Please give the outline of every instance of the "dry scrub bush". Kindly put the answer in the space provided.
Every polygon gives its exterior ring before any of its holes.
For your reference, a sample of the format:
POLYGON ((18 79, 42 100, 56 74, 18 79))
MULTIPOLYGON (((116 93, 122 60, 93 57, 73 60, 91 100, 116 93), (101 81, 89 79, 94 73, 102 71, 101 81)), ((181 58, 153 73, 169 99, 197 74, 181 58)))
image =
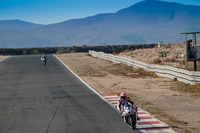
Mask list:
POLYGON ((196 98, 200 98, 200 84, 193 85, 184 83, 182 82, 177 82, 175 89, 181 92, 182 93, 189 94, 194 97, 196 98))
POLYGON ((138 69, 137 70, 140 76, 147 77, 145 76, 151 77, 158 78, 158 75, 156 73, 152 72, 146 71, 143 69, 140 68, 138 69))
POLYGON ((173 57, 171 58, 167 58, 166 57, 165 62, 180 62, 173 57))
POLYGON ((127 69, 128 67, 129 70, 133 70, 129 72, 135 73, 133 74, 135 75, 130 74, 127 76, 136 77, 152 77, 157 78, 158 77, 156 73, 147 71, 143 70, 145 69, 139 68, 134 68, 123 63, 120 63, 120 65, 127 69))
POLYGON ((153 64, 160 64, 162 62, 160 58, 157 58, 153 60, 153 64))
POLYGON ((168 45, 164 46, 167 48, 171 48, 172 46, 171 42, 170 44, 169 42, 168 45))
POLYGON ((113 64, 108 66, 102 67, 101 66, 101 70, 106 72, 110 74, 112 74, 116 76, 126 76, 134 78, 139 78, 150 77, 157 78, 158 76, 153 72, 149 72, 144 70, 140 68, 134 68, 131 66, 129 66, 123 63, 119 63, 121 64, 113 64))

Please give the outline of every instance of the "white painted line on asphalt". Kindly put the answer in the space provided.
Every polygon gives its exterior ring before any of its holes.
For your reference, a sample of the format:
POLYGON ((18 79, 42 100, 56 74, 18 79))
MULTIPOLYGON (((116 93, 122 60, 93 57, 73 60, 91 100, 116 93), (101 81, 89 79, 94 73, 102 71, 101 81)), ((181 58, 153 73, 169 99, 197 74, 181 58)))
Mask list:
POLYGON ((119 105, 117 104, 113 104, 113 106, 117 107, 119 105))
POLYGON ((120 102, 116 101, 108 101, 113 104, 118 104, 120 102))
POLYGON ((110 99, 105 99, 108 100, 110 102, 119 102, 119 99, 114 99, 116 100, 110 99))
POLYGON ((57 58, 56 59, 62 63, 71 73, 75 76, 84 84, 91 90, 96 94, 105 102, 111 107, 118 112, 120 112, 109 102, 100 94, 93 88, 90 86, 81 78, 75 73, 66 65, 55 55, 53 56, 57 58))
POLYGON ((174 133, 176 132, 171 129, 172 128, 165 127, 161 128, 163 127, 159 128, 158 126, 158 128, 154 127, 153 126, 151 130, 151 128, 147 129, 143 128, 145 129, 140 129, 141 132, 146 133, 174 133))
POLYGON ((138 124, 136 125, 140 128, 150 128, 148 129, 152 128, 161 127, 165 127, 161 124, 153 124, 139 125, 138 124))
POLYGON ((152 115, 146 114, 138 114, 139 117, 151 116, 152 115))
MULTIPOLYGON (((140 109, 140 110, 137 111, 139 112, 144 112, 144 111, 140 109)), ((146 111, 145 113, 147 114, 146 111)))
POLYGON ((155 131, 157 130, 148 131, 140 130, 144 133, 175 133, 173 130, 169 129, 158 129, 160 130, 155 131))
POLYGON ((115 95, 116 96, 105 96, 105 98, 119 98, 119 97, 115 95))
MULTIPOLYGON (((139 123, 140 122, 147 122, 154 121, 158 121, 155 119, 140 119, 139 123)), ((139 115, 139 117, 140 117, 140 116, 139 115)))

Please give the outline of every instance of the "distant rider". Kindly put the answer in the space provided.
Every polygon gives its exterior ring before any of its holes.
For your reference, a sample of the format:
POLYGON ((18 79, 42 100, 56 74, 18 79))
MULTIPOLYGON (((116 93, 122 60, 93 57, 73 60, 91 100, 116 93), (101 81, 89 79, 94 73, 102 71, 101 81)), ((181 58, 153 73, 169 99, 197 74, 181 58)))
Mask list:
POLYGON ((41 59, 42 63, 44 60, 46 63, 47 59, 45 55, 42 55, 41 59))
MULTIPOLYGON (((120 112, 121 115, 123 111, 122 107, 126 104, 130 103, 131 104, 132 104, 135 108, 137 112, 137 107, 135 103, 128 97, 127 96, 126 92, 121 92, 118 106, 118 109, 120 112)), ((140 119, 137 114, 137 120, 141 120, 140 119)))

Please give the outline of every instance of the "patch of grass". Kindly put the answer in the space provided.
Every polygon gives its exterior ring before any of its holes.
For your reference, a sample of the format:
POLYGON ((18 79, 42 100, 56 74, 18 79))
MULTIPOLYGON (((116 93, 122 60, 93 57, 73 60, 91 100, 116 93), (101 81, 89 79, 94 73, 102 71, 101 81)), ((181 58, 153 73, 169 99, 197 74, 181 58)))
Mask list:
POLYGON ((176 76, 174 79, 173 77, 173 81, 176 82, 177 80, 176 76))
POLYGON ((88 53, 85 55, 92 57, 92 55, 88 53))
POLYGON ((149 72, 144 70, 140 68, 134 68, 125 64, 121 63, 119 64, 113 64, 105 67, 101 67, 102 70, 108 72, 106 73, 112 74, 116 76, 126 76, 134 78, 141 78, 148 77, 157 78, 158 76, 153 72, 149 72))
POLYGON ((134 70, 138 71, 139 75, 144 76, 145 78, 145 76, 149 77, 158 78, 158 75, 156 73, 147 71, 143 70, 145 69, 138 68, 140 69, 136 69, 134 70))
POLYGON ((154 59, 152 63, 154 64, 158 64, 162 63, 161 59, 159 58, 155 58, 157 59, 154 59))
POLYGON ((112 93, 117 95, 120 96, 120 92, 116 92, 118 93, 112 93))
POLYGON ((200 84, 193 85, 184 83, 183 82, 179 82, 177 81, 174 88, 172 88, 182 93, 189 94, 194 97, 196 98, 200 98, 200 84))
POLYGON ((104 86, 103 85, 99 85, 100 88, 104 88, 104 86))
POLYGON ((162 121, 165 121, 166 125, 167 124, 179 132, 190 133, 192 133, 196 131, 197 129, 189 127, 188 126, 188 122, 178 120, 177 118, 168 114, 163 110, 157 107, 148 107, 147 111, 148 110, 151 114, 153 114, 157 117, 162 121))
POLYGON ((92 66, 84 65, 86 66, 82 66, 81 71, 78 72, 79 77, 80 76, 84 76, 97 77, 102 77, 106 76, 106 74, 101 72, 101 71, 91 67, 92 66))
POLYGON ((118 85, 118 84, 115 83, 110 86, 113 87, 114 87, 118 85))
POLYGON ((158 114, 161 119, 165 119, 165 122, 169 125, 173 127, 177 127, 177 125, 183 125, 186 123, 184 121, 176 120, 178 119, 174 117, 169 115, 170 114, 168 114, 163 110, 157 107, 149 107, 147 110, 153 114, 158 116, 158 114))
POLYGON ((151 102, 145 100, 138 97, 134 94, 133 93, 129 93, 128 96, 129 97, 137 104, 143 106, 148 105, 152 105, 151 102))
POLYGON ((171 58, 167 58, 166 57, 165 62, 180 62, 173 57, 171 58))
POLYGON ((171 48, 172 46, 171 42, 170 44, 169 42, 168 44, 164 46, 167 48, 171 48))

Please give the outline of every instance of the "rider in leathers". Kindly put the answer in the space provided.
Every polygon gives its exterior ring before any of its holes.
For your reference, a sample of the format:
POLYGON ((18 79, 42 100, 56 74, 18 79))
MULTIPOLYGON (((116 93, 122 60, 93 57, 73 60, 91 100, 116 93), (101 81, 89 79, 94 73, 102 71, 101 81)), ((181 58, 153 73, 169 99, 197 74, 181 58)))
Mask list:
MULTIPOLYGON (((120 108, 122 107, 127 103, 129 103, 133 105, 136 109, 137 112, 137 107, 135 103, 128 97, 127 98, 127 94, 124 92, 123 91, 120 95, 119 104, 118 105, 118 109, 120 112, 121 115, 123 111, 124 110, 120 108)), ((141 120, 140 119, 137 114, 137 120, 141 120)))
POLYGON ((45 55, 44 54, 41 58, 41 61, 46 61, 47 59, 45 55))

